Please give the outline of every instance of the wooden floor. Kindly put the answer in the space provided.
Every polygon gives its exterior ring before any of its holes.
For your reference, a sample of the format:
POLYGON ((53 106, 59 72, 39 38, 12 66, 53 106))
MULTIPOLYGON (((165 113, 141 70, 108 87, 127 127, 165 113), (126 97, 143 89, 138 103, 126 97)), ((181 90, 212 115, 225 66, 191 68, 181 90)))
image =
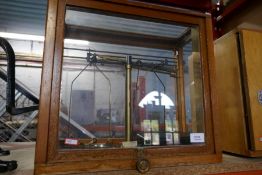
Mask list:
MULTIPOLYGON (((224 154, 222 163, 212 164, 184 166, 180 166, 164 168, 155 168, 150 170, 147 174, 150 175, 262 175, 262 158, 246 158, 229 155, 224 154)), ((11 150, 11 156, 5 156, 0 157, 1 160, 18 160, 18 167, 15 171, 7 173, 2 174, 9 175, 33 175, 33 171, 34 165, 33 166, 34 159, 34 155, 35 143, 0 143, 0 147, 11 150)), ((139 175, 138 171, 132 170, 127 170, 125 171, 102 172, 100 173, 83 173, 89 175, 122 175, 120 174, 129 175, 139 175)))

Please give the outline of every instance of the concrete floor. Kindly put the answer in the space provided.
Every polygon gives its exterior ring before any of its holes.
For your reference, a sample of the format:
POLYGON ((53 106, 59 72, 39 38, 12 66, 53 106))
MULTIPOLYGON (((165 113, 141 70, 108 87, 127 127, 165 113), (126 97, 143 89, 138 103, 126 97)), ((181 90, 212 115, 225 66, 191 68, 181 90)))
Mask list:
MULTIPOLYGON (((262 175, 262 158, 246 158, 233 156, 224 154, 222 163, 212 164, 184 166, 180 166, 164 168, 153 168, 146 174, 151 175, 205 175, 218 173, 246 171, 261 170, 261 175, 262 175)), ((5 149, 9 149, 11 151, 11 155, 5 156, 0 157, 1 160, 18 160, 18 167, 14 172, 2 173, 5 175, 33 175, 34 161, 35 147, 35 143, 2 143, 0 146, 5 149)), ((125 171, 102 172, 100 173, 83 173, 89 175, 119 175, 123 174, 128 175, 139 175, 138 171, 132 170, 127 170, 125 171)))
POLYGON ((1 143, 0 146, 1 148, 10 150, 11 154, 8 156, 1 156, 0 159, 3 160, 16 160, 18 163, 18 167, 15 171, 4 173, 2 174, 5 175, 33 175, 34 163, 35 147, 35 143, 21 142, 19 143, 1 143))

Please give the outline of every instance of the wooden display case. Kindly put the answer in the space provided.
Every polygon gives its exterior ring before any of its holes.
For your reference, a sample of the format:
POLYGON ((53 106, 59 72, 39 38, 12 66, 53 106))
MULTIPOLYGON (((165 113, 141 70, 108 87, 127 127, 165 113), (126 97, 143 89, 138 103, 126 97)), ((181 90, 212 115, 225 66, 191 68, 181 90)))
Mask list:
POLYGON ((247 30, 243 29, 236 29, 220 38, 215 41, 215 52, 217 83, 218 97, 219 101, 218 105, 220 109, 218 113, 221 119, 221 131, 222 139, 221 137, 223 151, 245 156, 256 157, 262 156, 262 130, 260 126, 262 121, 261 118, 262 110, 261 89, 262 85, 260 79, 261 69, 260 67, 262 63, 261 57, 262 53, 261 49, 262 41, 262 33, 258 31, 247 30))
POLYGON ((211 15, 184 9, 133 1, 67 0, 51 0, 48 5, 48 9, 40 101, 35 164, 35 174, 68 173, 91 172, 134 169, 144 173, 152 167, 164 167, 182 164, 212 163, 221 161, 221 154, 217 138, 216 98, 214 91, 214 62, 213 55, 211 15))

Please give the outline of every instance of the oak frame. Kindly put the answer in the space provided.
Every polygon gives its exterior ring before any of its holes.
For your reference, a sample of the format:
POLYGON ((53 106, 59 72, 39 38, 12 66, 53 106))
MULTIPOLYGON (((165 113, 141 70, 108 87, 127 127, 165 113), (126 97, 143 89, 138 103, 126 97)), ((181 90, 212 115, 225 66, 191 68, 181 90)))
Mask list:
POLYGON ((204 95, 204 105, 206 140, 206 145, 183 146, 144 148, 144 156, 149 160, 152 167, 162 167, 174 165, 181 163, 209 163, 221 161, 221 153, 217 129, 218 119, 215 114, 216 108, 216 101, 214 81, 214 68, 213 45, 211 19, 210 15, 197 12, 170 7, 159 6, 146 3, 130 1, 125 0, 120 2, 115 0, 107 0, 103 1, 93 0, 49 0, 48 7, 48 13, 46 25, 46 35, 44 53, 43 69, 40 99, 40 108, 38 125, 35 164, 35 174, 54 173, 77 172, 90 171, 88 172, 117 170, 124 169, 135 169, 135 165, 139 154, 136 149, 127 149, 87 150, 58 150, 58 144, 59 104, 63 46, 65 9, 67 5, 125 14, 170 21, 182 23, 198 25, 200 34, 200 41, 201 61, 204 95), (118 155, 122 155, 120 159, 118 155))

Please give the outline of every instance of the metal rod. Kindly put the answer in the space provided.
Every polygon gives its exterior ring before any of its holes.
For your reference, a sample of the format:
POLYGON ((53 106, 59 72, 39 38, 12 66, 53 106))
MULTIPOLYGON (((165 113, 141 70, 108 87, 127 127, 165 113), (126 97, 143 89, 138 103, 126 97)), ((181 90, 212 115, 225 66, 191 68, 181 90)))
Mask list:
POLYGON ((89 51, 99 53, 103 53, 118 54, 125 55, 140 56, 145 57, 160 58, 170 59, 174 60, 174 57, 169 57, 159 56, 155 56, 140 54, 129 53, 121 52, 117 52, 105 51, 88 49, 84 49, 74 48, 64 47, 64 49, 71 50, 87 51, 89 51))
POLYGON ((136 86, 135 90, 133 94, 133 101, 132 105, 133 109, 133 114, 137 117, 138 117, 137 114, 138 114, 137 109, 137 103, 136 103, 137 101, 137 97, 138 83, 140 70, 139 67, 138 67, 136 79, 136 86))
MULTIPOLYGON (((22 67, 25 68, 23 67, 34 68, 42 68, 42 65, 37 66, 33 65, 30 65, 26 64, 28 65, 16 65, 16 67, 22 67)), ((6 66, 6 64, 1 64, 0 62, 0 66, 6 66)))
MULTIPOLYGON (((122 63, 123 64, 125 64, 125 56, 115 56, 103 55, 99 55, 97 56, 104 60, 96 60, 99 61, 106 61, 117 62, 121 63, 121 59, 123 60, 122 63), (114 57, 114 59, 113 59, 109 57, 114 57)), ((162 63, 164 61, 161 59, 154 59, 144 58, 136 57, 132 57, 133 60, 137 60, 151 62, 158 62, 162 63)), ((67 55, 62 56, 65 58, 73 58, 81 60, 86 59, 86 57, 82 56, 77 56, 67 55)), ((177 60, 172 59, 174 60, 170 61, 167 60, 168 65, 165 66, 171 65, 169 66, 173 66, 177 65, 177 60), (169 63, 174 63, 173 65, 169 63)))
POLYGON ((125 121, 126 125, 126 141, 131 141, 131 83, 132 79, 131 74, 132 70, 131 66, 132 62, 132 57, 130 56, 127 57, 126 72, 126 117, 125 121))
MULTIPOLYGON (((154 72, 155 76, 157 77, 163 88, 164 92, 165 95, 166 89, 166 88, 163 82, 155 71, 154 72)), ((164 122, 163 123, 164 127, 165 128, 163 129, 165 134, 166 130, 165 132, 166 128, 166 122, 165 124, 166 117, 165 104, 163 105, 164 107, 163 114, 164 122)), ((161 93, 159 93, 160 100, 159 103, 161 107, 161 97, 162 99, 161 93)), ((166 136, 164 133, 163 137, 165 141, 163 142, 166 142, 166 136)))
POLYGON ((179 48, 177 52, 176 50, 175 53, 178 52, 178 58, 179 56, 178 63, 179 67, 178 68, 178 76, 177 89, 178 93, 177 98, 177 112, 179 118, 178 119, 180 129, 180 133, 183 134, 187 132, 186 114, 185 99, 185 92, 184 75, 183 54, 183 48, 179 48))
POLYGON ((14 142, 21 134, 28 126, 33 119, 36 118, 37 114, 38 116, 38 111, 33 111, 30 115, 25 121, 19 128, 19 129, 16 130, 9 139, 8 142, 14 142))
POLYGON ((166 90, 166 88, 163 82, 155 71, 154 72, 155 76, 157 77, 163 88, 164 94, 166 90))

